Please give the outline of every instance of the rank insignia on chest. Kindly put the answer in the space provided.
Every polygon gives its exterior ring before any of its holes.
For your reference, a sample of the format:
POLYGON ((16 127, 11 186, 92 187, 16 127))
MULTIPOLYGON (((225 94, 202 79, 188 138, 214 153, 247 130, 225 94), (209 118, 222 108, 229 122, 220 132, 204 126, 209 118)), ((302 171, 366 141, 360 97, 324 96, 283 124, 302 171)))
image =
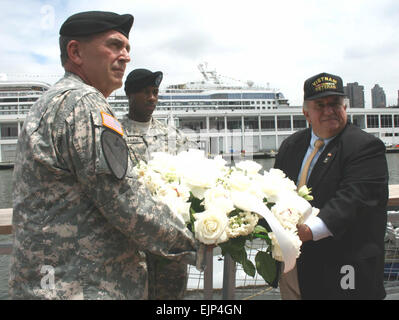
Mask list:
POLYGON ((103 126, 104 126, 118 133, 123 136, 123 131, 122 126, 118 120, 116 118, 109 114, 101 111, 102 121, 103 126))

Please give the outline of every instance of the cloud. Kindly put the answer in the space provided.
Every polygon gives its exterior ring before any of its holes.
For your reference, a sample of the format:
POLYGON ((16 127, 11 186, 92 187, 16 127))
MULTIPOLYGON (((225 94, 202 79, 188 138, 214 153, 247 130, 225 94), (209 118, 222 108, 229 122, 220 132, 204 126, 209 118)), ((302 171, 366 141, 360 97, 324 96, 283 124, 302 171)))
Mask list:
POLYGON ((2 0, 0 4, 0 73, 17 74, 62 74, 63 70, 59 63, 58 33, 60 26, 67 17, 79 11, 100 10, 134 14, 135 19, 130 38, 132 62, 128 65, 127 72, 140 67, 164 71, 164 85, 201 79, 197 66, 201 61, 208 61, 221 74, 234 79, 252 80, 260 84, 279 88, 294 106, 302 103, 302 89, 303 81, 314 74, 325 71, 341 75, 345 82, 357 82, 365 86, 366 100, 370 100, 368 91, 378 82, 385 90, 388 100, 392 103, 396 102, 399 79, 394 71, 399 69, 398 53, 399 43, 396 39, 399 30, 399 2, 395 0, 337 0, 333 2, 314 0, 292 0, 269 1, 257 0, 235 1, 219 0, 215 1, 207 0, 195 1, 165 0, 100 0, 95 2, 86 0, 20 0, 16 1, 2 0))

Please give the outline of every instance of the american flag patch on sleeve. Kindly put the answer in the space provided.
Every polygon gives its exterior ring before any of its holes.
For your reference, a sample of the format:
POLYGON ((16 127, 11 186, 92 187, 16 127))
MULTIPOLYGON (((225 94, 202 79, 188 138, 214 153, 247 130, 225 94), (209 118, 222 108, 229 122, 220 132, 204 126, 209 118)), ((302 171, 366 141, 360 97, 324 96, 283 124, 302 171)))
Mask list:
POLYGON ((123 136, 123 131, 122 126, 118 120, 116 118, 109 114, 104 112, 101 112, 103 126, 104 126, 115 131, 121 135, 123 136))

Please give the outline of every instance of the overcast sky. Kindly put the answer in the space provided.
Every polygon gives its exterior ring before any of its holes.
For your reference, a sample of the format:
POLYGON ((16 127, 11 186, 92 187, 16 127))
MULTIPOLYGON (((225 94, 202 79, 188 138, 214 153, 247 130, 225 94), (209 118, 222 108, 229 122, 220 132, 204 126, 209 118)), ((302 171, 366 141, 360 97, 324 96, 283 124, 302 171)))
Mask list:
POLYGON ((301 105, 303 97, 303 82, 307 78, 321 72, 327 72, 340 75, 345 83, 357 82, 365 88, 366 108, 371 106, 371 89, 376 83, 384 88, 389 106, 397 103, 399 86, 399 0, 272 0, 248 0, 242 1, 228 0, 187 0, 183 1, 157 0, 114 0, 100 1, 70 0, 66 1, 0 0, 0 73, 6 73, 11 80, 37 79, 53 83, 64 73, 59 61, 58 34, 60 26, 67 17, 80 11, 99 10, 133 14, 135 19, 130 36, 132 60, 128 66, 126 74, 136 68, 147 68, 154 71, 159 70, 165 72, 162 87, 170 84, 201 80, 197 67, 199 63, 206 61, 220 74, 232 79, 251 80, 258 85, 268 85, 281 90, 292 105, 301 105))

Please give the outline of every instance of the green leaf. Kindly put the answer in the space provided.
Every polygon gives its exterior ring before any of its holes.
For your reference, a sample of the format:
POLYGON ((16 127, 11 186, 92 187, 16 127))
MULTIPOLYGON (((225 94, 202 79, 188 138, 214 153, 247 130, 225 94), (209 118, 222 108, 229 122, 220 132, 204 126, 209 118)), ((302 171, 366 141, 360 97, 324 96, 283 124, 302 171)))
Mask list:
POLYGON ((271 243, 271 241, 269 237, 267 236, 269 235, 260 234, 256 233, 252 235, 254 236, 252 237, 257 238, 264 239, 269 246, 271 243))
POLYGON ((250 260, 247 259, 246 258, 242 264, 243 269, 245 273, 252 277, 254 277, 256 273, 256 269, 254 265, 250 260))
POLYGON ((231 256, 233 260, 241 264, 246 260, 245 242, 245 238, 244 237, 240 237, 238 238, 234 238, 224 243, 219 244, 222 250, 222 255, 225 255, 227 252, 231 256))
POLYGON ((195 213, 202 212, 205 210, 205 207, 201 204, 202 202, 203 201, 193 196, 193 195, 190 191, 190 195, 189 202, 191 203, 190 210, 193 210, 195 213))
POLYGON ((241 265, 245 273, 252 277, 254 277, 256 273, 256 269, 254 265, 247 257, 247 253, 245 249, 245 244, 248 237, 236 237, 238 238, 233 238, 228 241, 224 243, 219 244, 222 250, 222 255, 224 256, 227 254, 229 254, 233 260, 241 265))
POLYGON ((267 234, 268 232, 266 228, 260 225, 256 225, 254 229, 254 233, 265 233, 267 234))
POLYGON ((257 271, 269 285, 276 288, 278 284, 278 280, 280 272, 279 273, 280 264, 276 260, 272 258, 271 254, 267 253, 268 252, 259 251, 256 256, 255 259, 256 267, 257 271))

